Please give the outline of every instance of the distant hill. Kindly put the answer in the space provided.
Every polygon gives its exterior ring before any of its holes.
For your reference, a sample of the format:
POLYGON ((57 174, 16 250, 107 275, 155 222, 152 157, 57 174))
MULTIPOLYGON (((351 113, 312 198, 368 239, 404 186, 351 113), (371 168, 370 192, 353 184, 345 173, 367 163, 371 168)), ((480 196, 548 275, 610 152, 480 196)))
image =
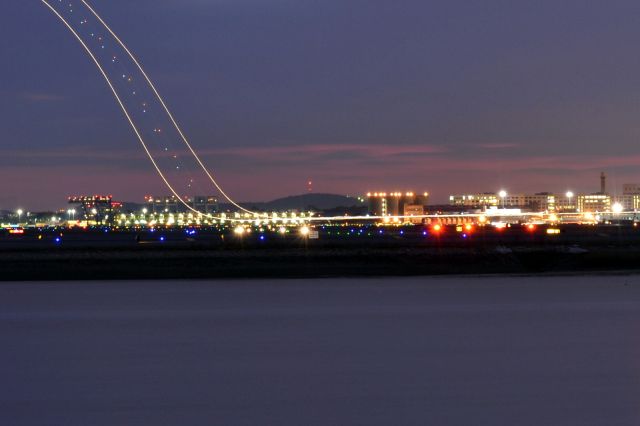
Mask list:
POLYGON ((241 203, 245 208, 267 211, 300 210, 298 211, 311 210, 325 210, 334 209, 340 207, 352 207, 364 205, 357 198, 335 194, 309 193, 311 194, 305 194, 285 197, 267 202, 254 203, 250 202, 241 203))

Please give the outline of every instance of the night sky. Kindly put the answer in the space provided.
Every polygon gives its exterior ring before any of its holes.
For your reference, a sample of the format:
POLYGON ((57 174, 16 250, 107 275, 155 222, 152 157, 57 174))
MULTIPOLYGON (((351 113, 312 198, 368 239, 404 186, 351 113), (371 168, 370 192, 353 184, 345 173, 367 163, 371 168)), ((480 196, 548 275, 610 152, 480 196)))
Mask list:
MULTIPOLYGON (((503 187, 512 193, 540 191, 596 191, 600 170, 608 173, 611 193, 626 182, 640 182, 640 1, 569 1, 287 0, 93 0, 92 4, 140 58, 197 149, 228 192, 237 200, 264 200, 305 192, 308 178, 313 180, 314 191, 356 195, 371 190, 429 190, 437 202, 456 192, 495 191, 503 187)), ((62 207, 67 194, 111 192, 118 199, 140 202, 145 194, 166 194, 98 71, 65 27, 38 0, 6 2, 0 20, 0 113, 0 209, 62 207)))

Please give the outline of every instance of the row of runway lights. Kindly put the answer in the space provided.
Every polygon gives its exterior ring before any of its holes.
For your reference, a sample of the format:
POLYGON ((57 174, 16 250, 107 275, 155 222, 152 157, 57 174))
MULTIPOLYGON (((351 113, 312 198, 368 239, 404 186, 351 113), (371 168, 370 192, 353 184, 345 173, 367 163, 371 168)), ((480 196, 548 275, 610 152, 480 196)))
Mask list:
MULTIPOLYGON (((385 231, 384 229, 378 229, 374 232, 366 232, 362 229, 351 228, 347 231, 327 231, 327 235, 348 236, 396 235, 405 236, 405 230, 401 229, 397 233, 385 231)), ((446 231, 445 226, 439 224, 435 224, 427 229, 422 230, 422 235, 426 237, 430 235, 438 236, 442 234, 446 231)), ((475 226, 469 224, 456 226, 456 233, 460 234, 461 238, 466 239, 475 231, 475 226)), ((242 226, 238 226, 233 229, 233 233, 236 237, 241 238, 251 235, 254 231, 250 228, 242 226)), ((297 229, 297 233, 300 237, 308 238, 315 230, 308 226, 302 226, 297 229)), ((523 226, 525 232, 533 233, 537 230, 537 226, 533 224, 527 224, 523 226)), ((561 233, 560 229, 550 227, 546 229, 545 233, 549 235, 556 235, 561 233)), ((257 231, 259 241, 266 241, 266 230, 261 228, 257 231)), ((276 232, 283 236, 292 232, 291 228, 279 227, 276 232)), ((185 230, 185 234, 189 237, 193 237, 197 235, 196 229, 190 228, 185 230)), ((54 241, 57 245, 62 243, 63 232, 61 232, 55 236, 54 241)), ((511 227, 510 225, 500 225, 492 227, 499 232, 511 227)), ((24 233, 24 230, 9 230, 10 234, 19 234, 24 233)), ((167 240, 166 235, 159 235, 157 240, 163 242, 167 240)), ((149 232, 162 234, 155 228, 151 228, 149 232)), ((104 228, 105 233, 110 232, 109 228, 104 228)), ((320 229, 326 230, 326 226, 320 226, 320 229)), ((43 236, 40 234, 37 239, 41 240, 43 236)))

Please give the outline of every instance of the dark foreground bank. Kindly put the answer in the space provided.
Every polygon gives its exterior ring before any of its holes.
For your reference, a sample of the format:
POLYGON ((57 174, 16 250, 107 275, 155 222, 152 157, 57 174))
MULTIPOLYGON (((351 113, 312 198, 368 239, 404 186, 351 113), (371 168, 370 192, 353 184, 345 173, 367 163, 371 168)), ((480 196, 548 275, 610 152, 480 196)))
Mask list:
POLYGON ((640 279, 636 275, 544 278, 506 277, 483 278, 439 277, 373 279, 126 282, 10 283, 0 284, 0 378, 0 424, 14 426, 191 425, 375 425, 575 425, 640 425, 640 346, 637 341, 640 318, 640 279))
POLYGON ((510 246, 493 245, 473 247, 345 247, 234 248, 214 249, 198 247, 167 247, 95 248, 7 250, 0 252, 0 280, 63 280, 225 278, 285 278, 403 276, 454 274, 513 274, 612 271, 616 270, 640 271, 640 247, 632 246, 510 246))
POLYGON ((474 229, 469 233, 461 226, 443 227, 439 232, 420 226, 386 227, 318 227, 319 239, 304 238, 296 232, 280 235, 277 230, 258 230, 238 236, 232 230, 204 229, 174 229, 135 231, 102 229, 78 230, 28 230, 23 234, 0 234, 0 280, 175 279, 192 278, 279 278, 406 276, 450 274, 493 274, 564 273, 619 270, 640 271, 640 229, 634 225, 623 226, 587 226, 567 225, 560 228, 515 226, 502 229, 487 227, 474 229))

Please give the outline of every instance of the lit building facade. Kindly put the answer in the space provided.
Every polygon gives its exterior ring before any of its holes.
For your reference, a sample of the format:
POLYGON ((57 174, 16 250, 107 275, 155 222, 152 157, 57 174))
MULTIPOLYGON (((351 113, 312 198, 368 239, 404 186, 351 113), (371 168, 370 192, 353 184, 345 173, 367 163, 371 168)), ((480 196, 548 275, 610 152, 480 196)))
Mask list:
POLYGON ((409 215, 418 215, 417 212, 421 211, 420 215, 424 214, 425 208, 428 203, 428 198, 429 194, 426 192, 421 193, 409 192, 372 192, 367 193, 368 207, 369 214, 373 216, 397 216, 409 215))
POLYGON ((581 213, 585 213, 606 212, 611 211, 612 201, 611 196, 606 194, 596 193, 597 194, 579 195, 577 197, 577 211, 581 213))
POLYGON ((621 206, 624 211, 635 211, 640 210, 640 194, 624 194, 620 196, 616 196, 612 197, 612 201, 613 205, 618 204, 621 206))
POLYGON ((483 193, 455 195, 449 195, 450 205, 455 206, 478 209, 484 209, 496 207, 515 208, 523 208, 538 211, 555 211, 556 207, 556 195, 545 192, 533 194, 507 194, 503 197, 496 193, 487 192, 483 193))
POLYGON ((91 223, 100 224, 108 224, 114 221, 122 206, 120 202, 113 201, 113 197, 110 195, 96 195, 88 196, 72 196, 68 197, 68 203, 70 204, 79 205, 82 211, 83 219, 91 223))
POLYGON ((486 192, 488 193, 465 194, 461 195, 450 195, 449 200, 450 205, 455 206, 471 208, 482 208, 497 207, 501 201, 498 195, 495 193, 486 192))

